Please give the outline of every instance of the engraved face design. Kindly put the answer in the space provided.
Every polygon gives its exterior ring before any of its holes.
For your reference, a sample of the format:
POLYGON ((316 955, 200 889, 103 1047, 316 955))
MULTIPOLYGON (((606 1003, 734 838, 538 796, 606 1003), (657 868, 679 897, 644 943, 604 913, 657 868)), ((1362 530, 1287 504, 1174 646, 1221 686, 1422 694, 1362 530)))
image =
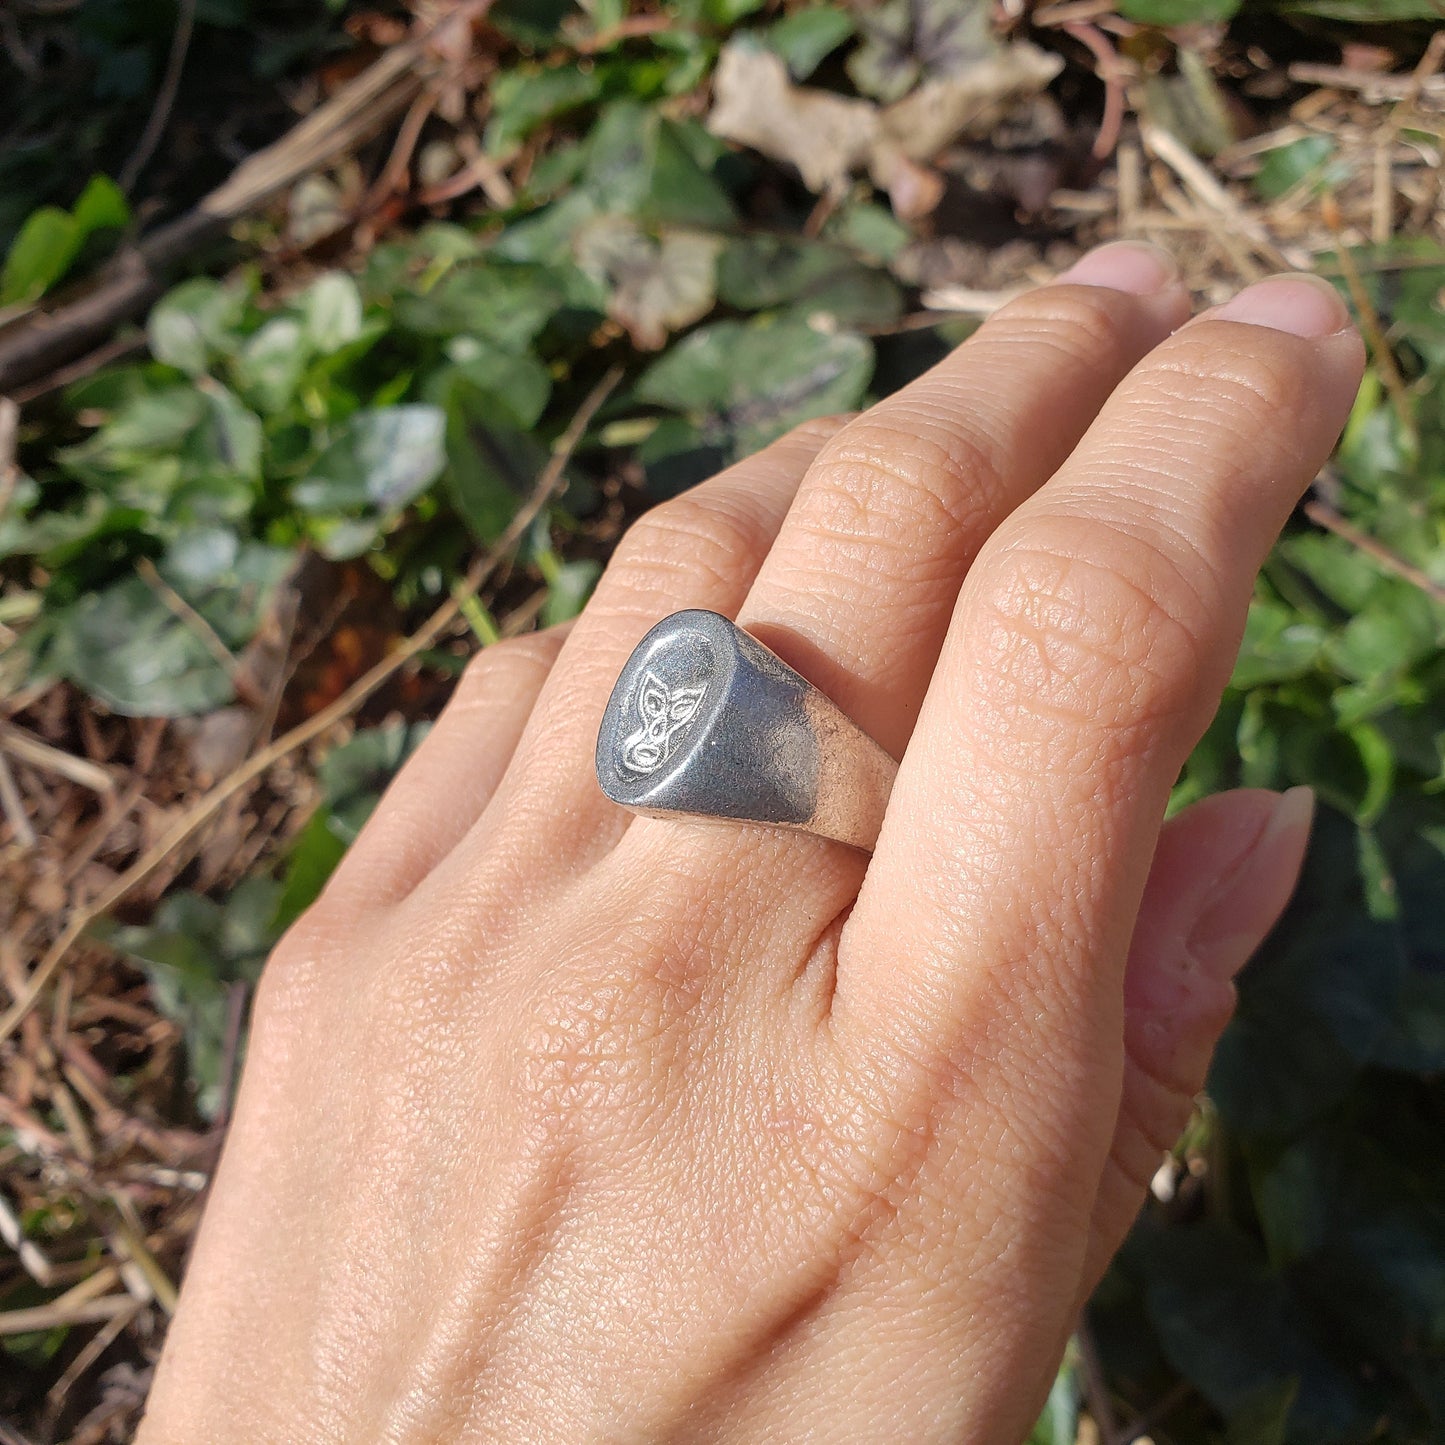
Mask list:
POLYGON ((647 775, 656 771, 670 755, 674 740, 696 718, 708 684, 670 687, 650 669, 645 672, 637 694, 637 708, 641 725, 622 742, 621 759, 624 766, 635 773, 647 775))

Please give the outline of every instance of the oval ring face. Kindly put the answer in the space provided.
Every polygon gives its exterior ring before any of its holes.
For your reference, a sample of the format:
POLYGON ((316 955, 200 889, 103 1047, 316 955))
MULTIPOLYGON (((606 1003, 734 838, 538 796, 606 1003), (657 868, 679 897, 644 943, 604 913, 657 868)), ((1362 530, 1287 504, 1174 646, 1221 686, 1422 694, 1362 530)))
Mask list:
POLYGON ((696 718, 708 687, 706 682, 699 685, 669 687, 663 679, 650 669, 645 671, 637 695, 638 729, 625 738, 621 746, 621 763, 630 771, 645 776, 655 772, 670 755, 674 738, 696 718))

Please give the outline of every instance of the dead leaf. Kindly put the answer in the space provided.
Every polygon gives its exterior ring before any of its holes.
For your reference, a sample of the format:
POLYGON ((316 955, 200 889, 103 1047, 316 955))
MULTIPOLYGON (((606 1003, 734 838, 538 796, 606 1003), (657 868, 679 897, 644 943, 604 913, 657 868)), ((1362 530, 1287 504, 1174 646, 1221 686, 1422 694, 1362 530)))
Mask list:
POLYGON ((925 165, 958 138, 987 135, 1013 106, 1042 90, 1062 70, 1063 58, 1026 42, 998 46, 950 72, 924 81, 917 89, 885 108, 816 88, 793 85, 781 57, 745 39, 732 41, 722 49, 714 81, 714 105, 707 124, 714 134, 795 166, 807 187, 816 192, 841 187, 851 172, 866 168, 878 186, 889 193, 900 216, 915 217, 931 211, 942 194, 942 181, 925 165))
POLYGON ((878 136, 878 108, 866 101, 846 98, 821 89, 793 85, 782 57, 744 38, 723 46, 713 80, 714 103, 706 124, 713 134, 795 166, 809 190, 820 192, 843 183, 851 172, 864 164, 878 136))
POLYGON ((927 161, 961 137, 980 138, 989 134, 1016 104, 1042 90, 1063 69, 1063 57, 1023 41, 1003 47, 948 76, 927 80, 907 96, 884 109, 880 119, 880 144, 894 143, 910 160, 927 161))
POLYGON ((669 228, 650 235, 629 216, 602 216, 583 224, 573 240, 573 254, 579 268, 602 283, 608 292, 607 314, 623 326, 638 349, 657 350, 664 346, 670 333, 700 319, 712 309, 716 294, 716 261, 723 244, 722 238, 703 232, 669 228))

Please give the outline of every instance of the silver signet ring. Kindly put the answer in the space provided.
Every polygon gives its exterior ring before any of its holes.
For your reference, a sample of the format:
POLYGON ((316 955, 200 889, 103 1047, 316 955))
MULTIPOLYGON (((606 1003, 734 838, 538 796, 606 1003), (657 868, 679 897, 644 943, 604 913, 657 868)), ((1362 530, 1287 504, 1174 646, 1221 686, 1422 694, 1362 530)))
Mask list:
POLYGON ((609 700, 598 737, 595 767, 602 790, 613 801, 645 815, 750 822, 798 829, 871 851, 876 842, 898 764, 815 687, 732 621, 712 611, 688 610, 672 614, 651 628, 623 667, 609 700))

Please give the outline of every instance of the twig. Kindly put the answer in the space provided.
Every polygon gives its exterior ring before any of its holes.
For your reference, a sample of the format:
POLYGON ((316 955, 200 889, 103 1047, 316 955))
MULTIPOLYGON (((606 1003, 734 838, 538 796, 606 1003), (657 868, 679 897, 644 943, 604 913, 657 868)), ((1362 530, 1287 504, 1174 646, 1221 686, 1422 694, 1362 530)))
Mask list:
POLYGON ((1418 82, 1415 73, 1379 72, 1305 62, 1295 62, 1288 67, 1289 79, 1301 84, 1357 91, 1367 103, 1382 103, 1403 100, 1410 96, 1445 96, 1445 76, 1435 75, 1418 82))
POLYGON ((46 1400, 52 1410, 60 1409, 74 1386, 138 1315, 143 1307, 139 1302, 132 1302, 131 1308, 119 1311, 103 1325, 78 1353, 52 1387, 47 1391, 46 1400))
POLYGON ((207 620, 164 580, 152 560, 143 557, 136 562, 136 571, 164 605, 199 639, 235 684, 241 671, 240 664, 207 620))
POLYGON ((175 28, 164 74, 151 111, 141 135, 118 176, 118 185, 122 191, 129 193, 154 152, 168 124, 177 94, 194 27, 196 0, 179 0, 175 28))
POLYGON ((15 491, 19 475, 16 457, 20 412, 18 404, 8 396, 0 396, 0 519, 4 516, 15 491))
POLYGON ((21 1224, 4 1195, 0 1195, 0 1238, 15 1254, 28 1275, 44 1288, 52 1283, 53 1271, 51 1263, 39 1246, 25 1237, 21 1224))
POLYGON ((109 772, 99 765, 56 748, 11 722, 0 719, 0 749, 36 768, 58 774, 79 785, 104 796, 114 794, 115 782, 109 772))
POLYGON ((118 1294, 68 1307, 62 1307, 60 1300, 43 1306, 0 1313, 0 1336, 22 1334, 108 1320, 121 1313, 133 1310, 137 1305, 129 1294, 118 1294))
POLYGON ((38 838, 30 821, 8 760, 3 751, 0 751, 0 807, 9 823, 15 839, 23 849, 29 850, 36 847, 38 838))
POLYGON ((947 320, 946 313, 989 315, 1025 291, 1027 287, 1015 287, 992 291, 955 286, 943 286, 924 293, 921 298, 923 306, 930 311, 940 313, 934 321, 947 320))
MULTIPOLYGON (((409 660, 432 645, 459 613, 455 597, 447 599, 397 650, 379 662, 328 705, 255 754, 188 809, 154 845, 72 919, 35 968, 19 996, 0 1021, 0 1042, 10 1036, 32 1009, 70 950, 94 923, 121 901, 230 799, 284 757, 330 729, 354 711, 409 660)), ((531 494, 502 535, 468 575, 466 591, 474 595, 504 561, 557 491, 568 463, 591 420, 623 375, 621 367, 614 366, 591 391, 558 441, 531 494)))
POLYGON ((1096 72, 1105 89, 1105 102, 1099 130, 1092 148, 1092 155, 1099 160, 1107 159, 1117 145, 1125 113, 1124 66, 1115 48, 1097 27, 1081 20, 1065 20, 1059 27, 1088 49, 1096 60, 1096 72))
POLYGON ((1193 1384, 1183 1379, 1164 1396, 1146 1411, 1122 1430, 1114 1445, 1132 1445, 1151 1436, 1157 1427, 1176 1409, 1195 1393, 1193 1384))
POLYGON ((1445 605, 1445 586, 1382 543, 1356 527, 1329 505, 1317 499, 1308 501, 1303 508, 1305 514, 1312 522, 1342 538, 1376 561, 1386 570, 1417 587, 1436 602, 1445 605))
POLYGON ((53 312, 36 315, 0 339, 0 392, 33 382, 105 340, 119 323, 144 311, 162 291, 169 268, 194 254, 196 248, 223 236, 233 220, 257 208, 300 178, 326 166, 376 133, 411 102, 424 83, 427 57, 433 44, 444 43, 451 27, 470 26, 485 14, 493 0, 462 0, 423 36, 388 49, 374 63, 274 143, 244 160, 223 183, 178 220, 158 229, 112 263, 93 292, 53 312))
POLYGON ((1410 433, 1414 432, 1414 409, 1408 389, 1378 313, 1353 254, 1345 240, 1339 208, 1332 194, 1323 196, 1321 207, 1322 218, 1334 237, 1336 258, 1357 313, 1361 330, 1380 371, 1380 375, 1400 424, 1410 433))
POLYGON ((1259 253, 1281 270, 1296 269, 1254 217, 1248 214, 1200 161, 1174 136, 1156 124, 1146 123, 1140 127, 1141 138, 1147 149, 1175 173, 1186 188, 1207 208, 1227 220, 1232 228, 1251 242, 1259 253))

